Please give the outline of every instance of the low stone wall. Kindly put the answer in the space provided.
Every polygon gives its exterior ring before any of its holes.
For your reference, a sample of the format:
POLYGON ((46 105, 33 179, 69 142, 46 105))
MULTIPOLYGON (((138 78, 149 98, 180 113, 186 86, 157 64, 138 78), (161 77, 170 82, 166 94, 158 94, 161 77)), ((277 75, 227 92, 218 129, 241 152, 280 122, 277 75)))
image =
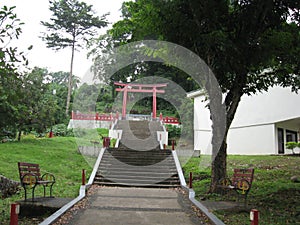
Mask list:
POLYGON ((78 148, 78 152, 82 154, 82 155, 94 157, 98 157, 99 154, 101 150, 101 147, 93 146, 79 146, 78 148))
POLYGON ((74 120, 72 119, 69 121, 68 128, 69 129, 83 128, 87 129, 104 128, 109 129, 111 127, 112 123, 112 121, 105 121, 87 120, 74 120))
POLYGON ((17 193, 20 189, 20 182, 15 181, 5 177, 1 175, 0 176, 0 197, 2 198, 6 198, 17 193))

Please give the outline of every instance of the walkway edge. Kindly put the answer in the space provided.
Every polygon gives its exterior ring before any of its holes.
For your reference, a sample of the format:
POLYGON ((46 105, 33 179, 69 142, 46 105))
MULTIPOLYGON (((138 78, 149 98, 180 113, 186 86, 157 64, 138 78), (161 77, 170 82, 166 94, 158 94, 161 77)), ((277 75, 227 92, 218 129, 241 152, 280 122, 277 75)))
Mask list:
POLYGON ((198 208, 208 217, 211 221, 212 222, 216 225, 225 225, 219 218, 212 213, 201 203, 197 200, 195 198, 195 192, 194 190, 189 188, 185 186, 182 186, 182 188, 188 191, 189 195, 189 200, 198 208))
POLYGON ((181 186, 187 186, 183 173, 179 160, 177 154, 176 150, 173 150, 172 152, 173 158, 175 162, 176 167, 178 174, 180 180, 181 186))
POLYGON ((53 223, 67 211, 72 207, 86 196, 86 192, 92 184, 97 172, 97 170, 99 166, 105 150, 105 148, 102 148, 99 154, 88 182, 89 183, 85 185, 81 185, 79 192, 79 196, 68 203, 54 213, 38 225, 49 225, 53 223))
POLYGON ((181 187, 187 191, 188 193, 189 200, 200 210, 209 218, 211 222, 212 222, 216 225, 225 225, 219 218, 212 213, 201 203, 197 200, 195 198, 195 191, 192 189, 188 188, 185 180, 181 166, 177 155, 176 150, 172 151, 173 156, 176 166, 178 174, 180 179, 181 187))

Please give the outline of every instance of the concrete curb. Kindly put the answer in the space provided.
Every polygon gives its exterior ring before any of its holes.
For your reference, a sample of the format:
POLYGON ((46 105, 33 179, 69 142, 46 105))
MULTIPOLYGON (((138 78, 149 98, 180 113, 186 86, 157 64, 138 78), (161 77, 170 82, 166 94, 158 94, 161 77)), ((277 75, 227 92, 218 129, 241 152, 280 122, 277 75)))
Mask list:
POLYGON ((201 203, 197 200, 195 198, 195 191, 192 189, 188 188, 185 180, 184 177, 182 170, 177 154, 175 150, 173 151, 172 152, 173 156, 176 166, 178 174, 180 179, 181 187, 187 191, 188 193, 189 200, 200 210, 209 218, 211 222, 212 222, 216 225, 225 225, 221 220, 212 213, 201 203))
POLYGON ((195 198, 195 192, 194 190, 189 188, 185 186, 183 186, 181 187, 187 191, 188 191, 189 196, 189 200, 198 208, 209 218, 211 222, 212 222, 216 225, 225 225, 219 218, 212 213, 201 203, 197 200, 195 198))
POLYGON ((176 150, 173 150, 172 152, 173 158, 175 162, 176 167, 178 174, 180 180, 181 186, 187 186, 186 183, 182 170, 177 154, 176 150))
POLYGON ((92 184, 97 172, 97 170, 99 166, 105 150, 105 148, 102 148, 99 154, 88 182, 89 183, 85 185, 81 185, 79 192, 79 196, 74 199, 70 202, 68 203, 58 210, 53 214, 47 218, 42 222, 38 225, 49 225, 53 223, 67 211, 72 207, 86 196, 86 192, 92 184))

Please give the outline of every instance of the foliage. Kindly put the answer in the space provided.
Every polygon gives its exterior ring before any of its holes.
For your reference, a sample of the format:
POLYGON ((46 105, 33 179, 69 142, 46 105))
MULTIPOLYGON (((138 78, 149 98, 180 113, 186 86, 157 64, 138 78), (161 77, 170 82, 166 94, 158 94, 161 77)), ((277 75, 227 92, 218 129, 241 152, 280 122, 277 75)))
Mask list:
POLYGON ((58 78, 59 74, 50 75, 46 69, 38 68, 33 69, 24 74, 19 73, 19 69, 27 66, 27 61, 23 52, 19 52, 17 47, 10 47, 10 41, 18 38, 22 31, 21 27, 23 23, 19 20, 13 11, 15 7, 9 8, 5 6, 0 11, 0 42, 4 45, 0 47, 0 90, 1 94, 0 101, 0 124, 1 130, 0 135, 5 141, 15 139, 17 130, 21 136, 21 131, 29 132, 33 130, 37 133, 43 133, 47 127, 57 123, 65 122, 65 119, 59 111, 63 108, 62 104, 64 104, 60 97, 64 97, 64 88, 61 83, 53 78, 58 78), (53 95, 53 90, 56 90, 57 95, 53 95))
POLYGON ((217 96, 222 108, 226 108, 226 120, 225 137, 222 133, 223 121, 214 110, 215 92, 209 93, 211 116, 213 124, 213 152, 216 156, 212 168, 213 174, 212 191, 217 180, 226 175, 226 160, 227 150, 226 145, 227 133, 233 119, 241 98, 245 94, 250 95, 260 91, 265 90, 274 85, 289 86, 296 91, 300 86, 299 66, 300 44, 299 19, 299 5, 297 1, 284 0, 266 1, 254 0, 238 1, 174 0, 170 1, 150 0, 141 0, 133 2, 125 2, 122 9, 123 19, 115 24, 109 33, 113 42, 117 45, 148 39, 157 39, 172 42, 185 47, 198 55, 211 68, 221 87, 225 97, 224 103, 220 101, 221 97, 217 96), (222 143, 221 148, 215 147, 217 143, 222 143))
POLYGON ((295 154, 294 149, 296 148, 300 148, 300 143, 294 142, 287 142, 286 144, 286 148, 291 150, 293 154, 295 154))
POLYGON ((17 16, 14 12, 15 7, 9 7, 3 6, 0 10, 0 77, 0 125, 1 129, 6 130, 11 130, 14 125, 14 120, 17 113, 18 113, 15 104, 16 101, 21 94, 19 90, 21 84, 20 79, 20 75, 17 68, 27 65, 27 60, 25 57, 25 53, 19 51, 17 47, 14 47, 10 45, 11 40, 18 39, 18 38, 22 32, 21 28, 23 24, 17 17, 17 16))
MULTIPOLYGON (((32 131, 38 136, 45 136, 45 131, 55 124, 66 123, 67 119, 63 112, 65 108, 65 101, 67 94, 67 84, 60 80, 60 76, 62 76, 64 72, 51 73, 46 69, 35 67, 34 69, 18 77, 15 81, 11 89, 18 88, 18 95, 14 97, 14 101, 11 105, 14 107, 13 118, 13 122, 10 126, 9 124, 3 127, 0 137, 9 138, 15 138, 16 131, 19 131, 18 139, 20 139, 22 131, 28 132, 32 131)), ((78 79, 74 75, 74 80, 78 79)), ((9 94, 14 94, 11 90, 9 94)))
POLYGON ((168 124, 165 125, 168 132, 168 138, 171 139, 177 139, 179 138, 181 134, 181 129, 182 131, 181 127, 168 124))
POLYGON ((0 174, 0 199, 4 199, 17 193, 20 189, 19 182, 14 181, 5 177, 0 174))
POLYGON ((90 112, 95 112, 97 99, 100 93, 99 85, 93 84, 94 85, 89 85, 85 83, 83 83, 75 93, 75 101, 73 105, 73 110, 76 111, 78 110, 79 111, 83 113, 90 112))
POLYGON ((48 132, 50 132, 52 130, 54 136, 61 137, 73 137, 74 135, 73 131, 72 129, 68 129, 67 126, 68 125, 62 124, 59 124, 52 126, 53 127, 49 130, 48 128, 48 132))
POLYGON ((180 106, 179 112, 181 117, 180 120, 182 124, 182 134, 185 139, 193 140, 194 136, 193 128, 194 124, 194 108, 193 101, 190 99, 185 98, 185 99, 182 100, 182 104, 180 106))
POLYGON ((49 9, 53 14, 50 22, 41 21, 41 24, 45 26, 48 30, 48 34, 44 33, 42 38, 46 43, 48 47, 53 49, 58 50, 68 47, 70 47, 72 50, 70 71, 68 81, 68 92, 66 106, 66 116, 69 112, 69 107, 73 85, 72 79, 73 75, 73 64, 74 54, 75 50, 83 47, 83 44, 88 44, 88 42, 93 36, 97 34, 98 29, 107 26, 107 22, 105 20, 105 15, 100 18, 98 16, 94 16, 93 13, 92 6, 88 5, 84 2, 80 2, 76 0, 53 0, 55 1, 50 1, 50 5, 49 9))

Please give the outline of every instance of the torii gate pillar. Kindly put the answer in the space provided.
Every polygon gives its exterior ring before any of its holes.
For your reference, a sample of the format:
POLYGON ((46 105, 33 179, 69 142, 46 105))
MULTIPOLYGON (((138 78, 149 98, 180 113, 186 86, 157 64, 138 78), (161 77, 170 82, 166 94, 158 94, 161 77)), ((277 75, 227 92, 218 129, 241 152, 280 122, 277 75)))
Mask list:
POLYGON ((116 91, 121 92, 123 92, 123 96, 122 115, 122 119, 124 119, 126 118, 126 114, 127 98, 128 92, 148 93, 153 93, 152 115, 152 119, 156 119, 157 113, 157 93, 165 93, 165 91, 160 89, 157 88, 159 88, 167 86, 167 84, 128 84, 116 82, 113 84, 120 86, 124 88, 116 88, 116 91))

